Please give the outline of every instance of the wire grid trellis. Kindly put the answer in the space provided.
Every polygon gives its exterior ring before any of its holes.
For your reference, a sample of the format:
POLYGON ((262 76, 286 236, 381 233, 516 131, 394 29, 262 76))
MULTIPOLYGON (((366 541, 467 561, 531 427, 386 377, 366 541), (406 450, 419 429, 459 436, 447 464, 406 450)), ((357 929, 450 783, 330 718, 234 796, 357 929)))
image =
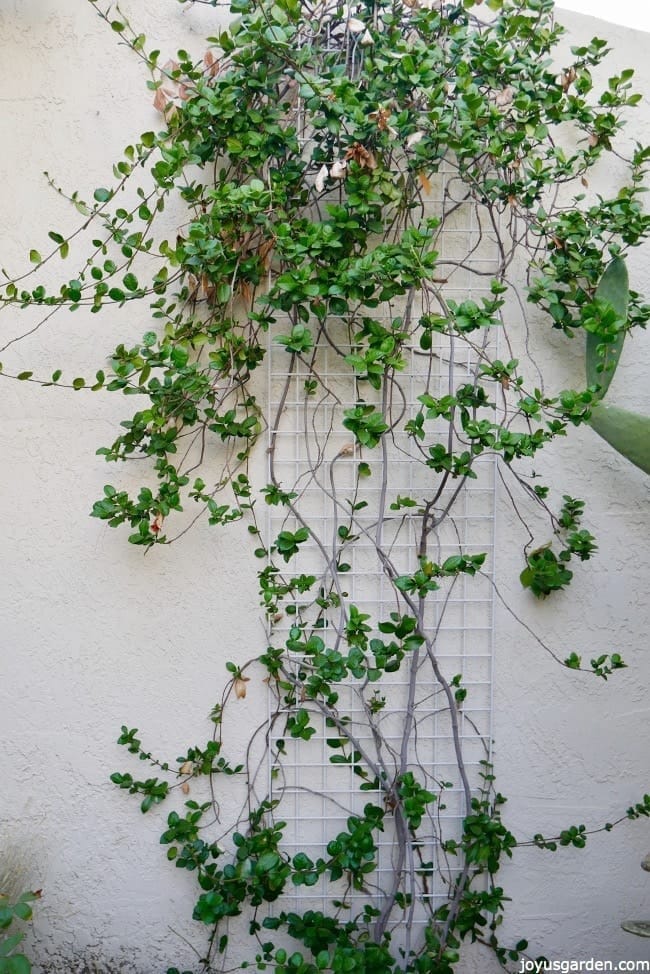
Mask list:
MULTIPOLYGON (((292 559, 287 575, 316 575, 325 597, 328 586, 368 617, 369 637, 381 637, 377 625, 404 610, 377 554, 380 549, 401 574, 415 571, 421 518, 399 500, 406 497, 421 503, 435 493, 440 477, 418 457, 404 426, 422 407, 417 398, 425 388, 434 397, 453 393, 457 386, 475 382, 482 353, 494 354, 497 340, 494 330, 484 330, 481 349, 434 332, 430 349, 423 352, 414 333, 405 349, 406 367, 389 385, 388 401, 352 375, 342 356, 354 350, 352 322, 330 320, 307 356, 292 356, 272 339, 291 330, 291 323, 278 319, 268 351, 269 477, 296 494, 292 504, 313 535, 292 559), (362 450, 342 423, 344 411, 360 402, 372 403, 395 425, 377 450, 362 450), (348 528, 356 540, 342 544, 340 530, 348 528), (352 509, 362 497, 365 507, 352 509)), ((419 830, 415 864, 401 919, 392 917, 387 928, 397 946, 407 949, 414 943, 405 930, 428 922, 436 909, 448 901, 450 886, 462 863, 443 852, 443 840, 460 839, 466 808, 447 700, 426 656, 417 663, 414 699, 408 700, 412 659, 374 684, 351 680, 337 687, 340 713, 348 715, 355 738, 366 753, 378 753, 389 777, 408 769, 439 799, 429 809, 419 830), (404 743, 405 715, 410 702, 414 717, 411 738, 404 743)), ((495 520, 496 459, 485 455, 474 462, 475 477, 459 488, 452 478, 437 498, 435 512, 441 523, 428 538, 427 558, 441 564, 449 555, 487 553, 484 571, 471 579, 463 574, 427 598, 425 629, 447 680, 458 674, 468 693, 457 713, 464 764, 473 789, 480 788, 484 763, 491 755, 494 594, 492 579, 495 520)), ((280 755, 272 747, 281 725, 273 719, 268 770, 270 799, 280 799, 276 817, 285 823, 283 848, 291 856, 303 851, 315 861, 367 802, 386 805, 380 790, 365 790, 353 764, 331 763, 342 752, 328 745, 339 732, 312 710, 310 720, 317 731, 312 740, 290 740, 280 755)), ((501 263, 493 226, 482 222, 481 206, 470 199, 451 161, 445 161, 434 178, 424 178, 421 218, 440 218, 434 246, 439 255, 440 292, 445 302, 491 297, 490 281, 501 263)), ((399 846, 388 806, 382 830, 376 834, 377 868, 368 874, 365 889, 355 890, 326 879, 283 895, 274 909, 331 911, 333 903, 342 919, 358 916, 369 900, 380 910, 393 887, 399 846)), ((302 43, 345 61, 348 77, 355 78, 363 67, 364 35, 350 24, 354 9, 321 2, 307 9, 302 43)), ((307 609, 313 592, 283 604, 284 617, 274 620, 272 642, 280 646, 298 622, 333 649, 343 649, 344 618, 338 605, 307 609)), ((401 314, 415 322, 425 311, 445 311, 429 298, 413 294, 368 313, 387 327, 401 314)), ((268 507, 268 538, 298 527, 298 519, 281 507, 268 507)), ((308 161, 314 144, 301 97, 295 98, 293 120, 308 161)), ((427 435, 447 437, 448 424, 428 424, 427 435)), ((297 652, 292 664, 298 674, 306 660, 297 652)))
MULTIPOLYGON (((385 439, 386 456, 382 458, 381 449, 361 451, 342 424, 343 412, 360 401, 374 401, 368 383, 356 381, 340 357, 353 349, 342 322, 337 349, 323 339, 314 351, 311 368, 297 356, 288 375, 290 357, 280 345, 270 342, 268 388, 274 475, 284 490, 297 492, 293 504, 321 542, 308 541, 291 563, 291 574, 310 573, 319 578, 333 570, 348 601, 368 616, 373 629, 400 608, 377 554, 378 542, 401 574, 415 571, 419 518, 408 509, 389 510, 403 496, 419 501, 432 495, 439 475, 414 458, 412 441, 402 429, 421 407, 417 397, 426 385, 432 396, 442 396, 464 383, 473 383, 480 351, 493 352, 497 336, 487 331, 481 351, 438 334, 433 349, 424 353, 415 341, 406 348, 408 366, 399 376, 392 403, 383 403, 384 411, 401 417, 398 429, 385 439), (341 546, 339 529, 346 526, 350 506, 362 496, 367 506, 353 514, 356 542, 341 546), (378 514, 384 494, 389 515, 378 528, 378 514), (362 485, 357 496, 360 464, 367 464, 362 485), (318 389, 304 385, 317 374, 318 389), (387 480, 382 484, 381 468, 386 460, 387 480)), ((492 679, 493 591, 491 577, 494 540, 496 471, 494 457, 480 457, 474 466, 478 477, 463 485, 450 511, 430 538, 428 556, 438 564, 453 554, 487 552, 486 571, 472 578, 461 576, 428 598, 427 634, 435 636, 435 650, 448 680, 460 673, 468 695, 458 712, 464 756, 473 785, 490 754, 492 679)), ((459 839, 465 808, 446 701, 425 657, 418 671, 413 738, 408 747, 408 766, 439 797, 418 852, 420 884, 416 919, 423 921, 447 899, 447 885, 460 864, 446 861, 440 850, 441 837, 459 839)), ((377 792, 359 790, 360 781, 351 765, 332 764, 327 738, 337 736, 312 717, 319 730, 313 742, 291 741, 280 768, 269 766, 271 796, 283 798, 278 816, 287 823, 284 848, 292 855, 302 850, 315 859, 345 827, 349 815, 362 810, 366 801, 382 801, 377 792)), ((429 216, 454 211, 444 222, 435 245, 446 277, 443 297, 459 301, 490 294, 490 271, 497 268, 496 244, 479 225, 475 203, 454 201, 455 174, 449 167, 437 176, 426 205, 429 216)), ((350 714, 357 737, 371 751, 374 745, 360 693, 386 699, 377 721, 386 744, 386 762, 397 770, 409 674, 399 671, 364 689, 351 685, 341 692, 340 712, 350 714)), ((391 880, 395 846, 389 815, 378 838, 378 869, 367 878, 377 904, 391 880)), ((323 883, 283 899, 283 907, 323 910, 332 902, 323 883)), ((336 608, 321 612, 319 635, 328 646, 340 646, 341 622, 336 608)), ((269 538, 298 525, 281 507, 269 508, 269 538)), ((276 623, 273 638, 277 646, 301 614, 299 595, 295 611, 276 623)), ((442 514, 458 490, 458 482, 452 479, 437 501, 437 513, 442 514)), ((367 893, 346 890, 342 899, 354 915, 367 893)), ((401 309, 384 308, 385 324, 401 309)), ((423 309, 412 306, 409 310, 415 321, 423 309)), ((447 423, 437 429, 447 435, 447 423)))

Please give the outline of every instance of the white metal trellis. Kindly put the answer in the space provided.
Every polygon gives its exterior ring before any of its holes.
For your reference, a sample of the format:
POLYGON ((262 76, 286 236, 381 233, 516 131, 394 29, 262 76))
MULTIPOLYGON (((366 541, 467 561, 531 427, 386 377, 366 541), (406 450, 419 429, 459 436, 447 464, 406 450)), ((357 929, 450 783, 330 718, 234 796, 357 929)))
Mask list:
MULTIPOLYGON (((360 452, 341 423, 343 411, 358 402, 359 387, 341 367, 338 354, 324 341, 316 352, 315 369, 322 382, 314 394, 305 393, 306 367, 296 358, 292 375, 286 376, 290 357, 283 347, 270 341, 268 361, 269 416, 278 418, 269 431, 269 445, 274 444, 274 473, 284 489, 297 491, 296 504, 325 544, 335 536, 343 517, 341 503, 353 493, 361 462, 367 464, 371 474, 363 483, 363 497, 370 502, 358 519, 369 533, 350 548, 349 569, 338 575, 349 600, 376 623, 395 609, 394 593, 377 558, 375 546, 377 499, 382 483, 372 475, 379 462, 370 451, 360 452)), ((436 651, 448 679, 459 673, 468 696, 459 709, 461 737, 470 778, 476 786, 491 746, 493 622, 492 556, 494 549, 496 471, 492 456, 476 461, 477 479, 466 482, 455 501, 453 512, 436 533, 430 554, 438 562, 453 554, 487 552, 485 574, 469 579, 462 575, 452 587, 444 586, 429 603, 428 632, 436 634, 436 651)), ((378 795, 361 792, 351 768, 330 764, 332 753, 320 732, 314 742, 292 741, 282 765, 282 780, 273 780, 274 768, 269 766, 271 794, 283 794, 281 817, 286 822, 285 849, 291 854, 301 850, 316 857, 345 826, 348 816, 378 795)), ((465 807, 445 700, 429 668, 423 667, 415 704, 417 722, 408 760, 435 792, 446 782, 421 861, 432 865, 419 888, 416 918, 422 920, 447 899, 447 883, 459 865, 447 862, 440 849, 440 837, 459 839, 465 807)), ((479 223, 475 203, 455 200, 454 170, 446 168, 437 177, 426 204, 428 215, 454 214, 445 220, 435 245, 446 281, 443 287, 445 300, 479 299, 490 294, 490 276, 498 266, 496 243, 479 223)), ((433 396, 472 380, 477 366, 477 351, 439 335, 437 344, 425 355, 416 345, 408 349, 408 368, 401 376, 401 385, 407 392, 402 424, 421 407, 416 398, 425 372, 433 396)), ((389 439, 387 497, 430 495, 434 472, 412 460, 405 434, 389 439)), ((402 573, 415 570, 415 522, 405 510, 384 526, 382 543, 402 573)), ((389 745, 399 746, 406 691, 406 680, 398 674, 383 679, 377 691, 386 698, 381 730, 389 745)), ((392 875, 391 862, 394 846, 388 817, 385 833, 379 835, 378 870, 369 877, 377 904, 392 875)), ((305 888, 282 901, 285 908, 331 909, 331 888, 328 896, 323 885, 305 888)), ((309 542, 292 563, 292 573, 308 572, 323 561, 323 553, 309 542)), ((269 538, 292 523, 282 508, 269 508, 269 538)), ((294 616, 289 614, 277 623, 273 641, 278 645, 289 630, 294 616)), ((359 708, 352 686, 340 708, 354 717, 359 708)), ((353 916, 369 896, 349 893, 345 901, 353 916)), ((439 499, 442 510, 458 487, 453 480, 439 499)), ((484 341, 494 353, 495 334, 486 334, 484 341)), ((335 639, 335 632, 322 631, 324 641, 335 639)), ((363 396, 371 399, 366 382, 363 396)))

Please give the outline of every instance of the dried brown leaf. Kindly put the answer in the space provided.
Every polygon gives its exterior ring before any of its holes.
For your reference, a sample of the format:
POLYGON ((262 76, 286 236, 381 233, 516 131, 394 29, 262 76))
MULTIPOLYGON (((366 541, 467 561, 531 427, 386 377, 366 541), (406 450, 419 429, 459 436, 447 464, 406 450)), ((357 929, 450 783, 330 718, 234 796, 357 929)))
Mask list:
POLYGON ((373 152, 357 141, 346 151, 345 160, 353 160, 362 168, 373 170, 378 166, 373 152))
POLYGON ((368 117, 371 121, 375 121, 380 132, 381 131, 386 131, 389 127, 388 121, 391 114, 391 109, 384 107, 380 107, 377 111, 371 112, 368 117))
POLYGON ((567 92, 571 84, 575 81, 577 74, 575 67, 571 65, 571 67, 563 71, 560 77, 560 84, 564 92, 567 92))
POLYGON ((245 281, 240 281, 238 287, 239 292, 244 302, 244 303, 248 305, 252 303, 253 294, 253 290, 249 282, 245 281))
POLYGON ((275 244, 275 240, 271 238, 263 241, 258 248, 258 254, 265 270, 269 269, 271 262, 271 257, 275 244))
POLYGON ((153 102, 154 108, 162 114, 164 114, 171 103, 171 98, 164 88, 160 87, 156 91, 153 102))

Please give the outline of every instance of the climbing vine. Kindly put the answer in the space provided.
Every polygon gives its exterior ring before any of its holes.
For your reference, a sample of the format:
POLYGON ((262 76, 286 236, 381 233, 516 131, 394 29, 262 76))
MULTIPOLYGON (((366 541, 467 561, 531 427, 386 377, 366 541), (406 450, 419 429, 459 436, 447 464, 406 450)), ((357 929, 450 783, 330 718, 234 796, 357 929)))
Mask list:
MULTIPOLYGON (((35 281, 46 262, 69 257, 71 238, 52 229, 50 254, 31 251, 32 271, 3 285, 1 308, 44 308, 43 324, 63 307, 110 315, 113 306, 148 307, 152 325, 135 344, 121 342, 93 379, 3 369, 4 378, 137 397, 117 436, 97 451, 110 463, 148 458, 139 491, 109 483, 91 513, 147 550, 176 542, 198 521, 217 528, 243 521, 250 537, 267 637, 257 653, 227 662, 228 682, 211 715, 212 737, 173 761, 157 758, 125 724, 118 743, 153 769, 149 778, 116 771, 112 782, 140 799, 143 813, 179 794, 161 837, 169 861, 198 880, 193 916, 207 926, 200 970, 446 974, 456 967, 464 941, 479 941, 505 965, 524 956, 528 942, 502 943, 499 930, 507 898, 498 876, 501 861, 522 845, 502 820, 505 798, 495 789, 489 729, 471 714, 472 686, 445 663, 444 622, 455 600, 480 583, 494 593, 491 557, 463 534, 461 510, 469 487, 499 475, 524 524, 527 508, 544 514, 553 541, 535 549, 532 531, 524 546, 521 582, 535 597, 552 597, 597 550, 596 538, 583 526, 584 500, 555 495, 529 465, 549 443, 590 422, 614 443, 625 420, 602 405, 626 332, 646 325, 650 308, 628 285, 624 255, 648 237, 650 221, 639 202, 650 149, 636 144, 628 160, 629 180, 612 198, 589 195, 590 170, 616 148, 626 112, 639 102, 627 70, 597 91, 591 74, 608 54, 600 39, 573 48, 568 65, 555 62, 561 35, 551 0, 369 1, 355 5, 291 0, 234 0, 228 28, 218 22, 202 60, 181 51, 167 64, 119 10, 88 0, 146 67, 164 130, 141 134, 114 168, 114 185, 96 189, 92 201, 71 193, 88 239, 87 260, 55 292, 35 281), (529 361, 515 357, 531 315, 569 337, 587 333, 587 382, 577 389, 551 390, 529 361), (268 684, 270 713, 253 733, 244 761, 232 759, 227 729, 259 670, 268 684), (318 849, 289 836, 285 801, 300 789, 319 796, 332 832, 318 849), (240 816, 224 822, 216 796, 229 779, 246 787, 240 816), (438 769, 429 745, 433 717, 439 734, 451 741, 454 771, 438 769), (162 212, 183 212, 172 241, 158 232, 162 212), (382 603, 371 610, 363 576, 381 585, 382 603), (314 786, 307 769, 324 752, 326 776, 314 786), (249 938, 250 950, 230 935, 237 920, 249 938), (471 227, 460 247, 448 241, 459 227, 471 227), (444 812, 455 800, 463 812, 455 819, 444 812)), ((618 651, 585 661, 541 643, 562 666, 606 679, 625 664, 618 651)), ((555 837, 536 835, 528 843, 546 850, 586 844, 588 829, 574 824, 555 837)), ((619 820, 650 815, 647 795, 619 820)), ((648 470, 642 447, 620 447, 648 470)))

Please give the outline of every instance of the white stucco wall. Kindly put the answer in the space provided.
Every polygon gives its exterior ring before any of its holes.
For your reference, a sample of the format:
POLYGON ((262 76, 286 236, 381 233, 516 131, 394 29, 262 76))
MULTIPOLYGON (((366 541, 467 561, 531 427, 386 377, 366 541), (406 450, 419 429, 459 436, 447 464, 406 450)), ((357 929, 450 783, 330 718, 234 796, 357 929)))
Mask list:
POLYGON ((557 6, 560 17, 562 18, 565 10, 602 19, 608 22, 621 25, 638 30, 650 31, 650 11, 646 5, 638 0, 619 0, 614 4, 607 0, 562 0, 557 6))
MULTIPOLYGON (((229 534, 197 530, 184 542, 144 557, 121 534, 86 516, 91 504, 114 474, 93 452, 112 438, 115 421, 123 417, 122 403, 3 381, 0 386, 2 531, 0 629, 0 838, 24 856, 29 883, 45 889, 34 925, 38 955, 52 971, 52 957, 62 957, 60 970, 74 970, 73 958, 83 955, 113 958, 130 971, 152 972, 192 963, 192 953, 177 934, 192 938, 190 878, 169 867, 157 842, 161 820, 140 819, 134 804, 107 782, 109 772, 129 765, 114 743, 121 723, 139 726, 144 739, 171 757, 207 732, 204 719, 221 690, 224 659, 248 657, 261 638, 254 571, 235 527, 229 534), (222 633, 236 631, 239 645, 224 645, 222 633)), ((587 527, 597 528, 600 553, 590 572, 577 570, 572 589, 547 604, 536 603, 518 588, 520 528, 505 506, 500 507, 498 584, 507 602, 561 654, 575 650, 590 656, 619 649, 631 667, 606 683, 560 671, 504 608, 499 611, 496 638, 495 737, 499 789, 509 796, 507 822, 520 836, 613 819, 650 787, 650 685, 648 584, 649 482, 585 430, 569 446, 559 443, 551 454, 558 487, 580 496, 589 483, 587 527)), ((26 265, 29 247, 46 250, 46 231, 72 229, 76 216, 40 175, 45 169, 67 190, 90 196, 94 187, 110 183, 110 166, 128 140, 158 124, 140 67, 87 5, 76 0, 0 0, 0 264, 13 272, 26 265)), ((618 925, 625 916, 650 916, 650 881, 637 865, 650 846, 650 825, 642 821, 593 839, 584 852, 521 850, 503 878, 513 900, 507 928, 552 958, 650 958, 649 942, 622 934, 618 925)), ((95 369, 125 329, 141 334, 143 322, 104 314, 88 319, 79 315, 60 317, 0 359, 54 370, 65 356, 71 375, 95 369)), ((200 53, 203 35, 214 31, 214 11, 152 0, 125 0, 124 9, 167 56, 181 46, 200 53)), ((567 13, 563 18, 577 39, 605 33, 612 43, 611 71, 634 64, 639 89, 650 93, 650 68, 644 36, 567 13)), ((647 378, 650 342, 642 335, 627 347, 610 399, 650 412, 647 378)), ((533 352, 570 381, 581 374, 580 355, 567 353, 566 341, 546 330, 532 334, 533 352)), ((633 287, 650 295, 648 248, 631 263, 633 287)), ((630 134, 650 142, 650 107, 646 96, 630 134)), ((0 336, 25 329, 22 317, 2 315, 0 336)), ((251 684, 246 705, 260 713, 265 688, 251 684)))
MULTIPOLYGON (((571 824, 593 826, 617 818, 650 783, 650 717, 648 635, 650 616, 647 593, 650 482, 642 473, 628 465, 586 429, 570 442, 557 442, 544 458, 551 471, 549 482, 555 490, 584 495, 588 503, 587 524, 598 534, 599 552, 589 571, 576 570, 571 588, 551 604, 532 601, 518 586, 517 576, 504 554, 519 531, 503 495, 497 531, 502 555, 496 578, 509 605, 561 655, 576 649, 587 660, 604 652, 621 651, 630 667, 608 683, 561 671, 502 606, 497 618, 495 697, 496 763, 499 785, 508 798, 507 817, 517 835, 556 832, 571 824)), ((503 882, 514 898, 507 929, 528 936, 533 950, 555 958, 626 960, 650 958, 650 941, 630 936, 619 929, 620 920, 634 916, 650 916, 650 882, 638 864, 650 847, 650 825, 645 822, 623 824, 618 831, 593 837, 585 849, 554 854, 533 849, 516 851, 514 863, 504 871, 503 882)), ((613 50, 606 62, 607 76, 629 66, 635 67, 635 89, 644 93, 643 103, 624 135, 627 143, 648 142, 650 81, 646 35, 598 20, 561 11, 557 16, 570 30, 567 46, 598 36, 606 38, 613 50)), ((583 346, 578 341, 571 347, 547 326, 532 329, 530 352, 560 387, 578 387, 584 376, 583 346)), ((649 413, 650 401, 647 379, 650 341, 645 333, 627 345, 610 392, 612 402, 649 413)), ((615 194, 622 171, 610 160, 593 175, 587 193, 615 194)), ((647 246, 630 258, 631 287, 647 295, 650 282, 647 246)), ((542 530, 538 542, 549 540, 542 530)))

